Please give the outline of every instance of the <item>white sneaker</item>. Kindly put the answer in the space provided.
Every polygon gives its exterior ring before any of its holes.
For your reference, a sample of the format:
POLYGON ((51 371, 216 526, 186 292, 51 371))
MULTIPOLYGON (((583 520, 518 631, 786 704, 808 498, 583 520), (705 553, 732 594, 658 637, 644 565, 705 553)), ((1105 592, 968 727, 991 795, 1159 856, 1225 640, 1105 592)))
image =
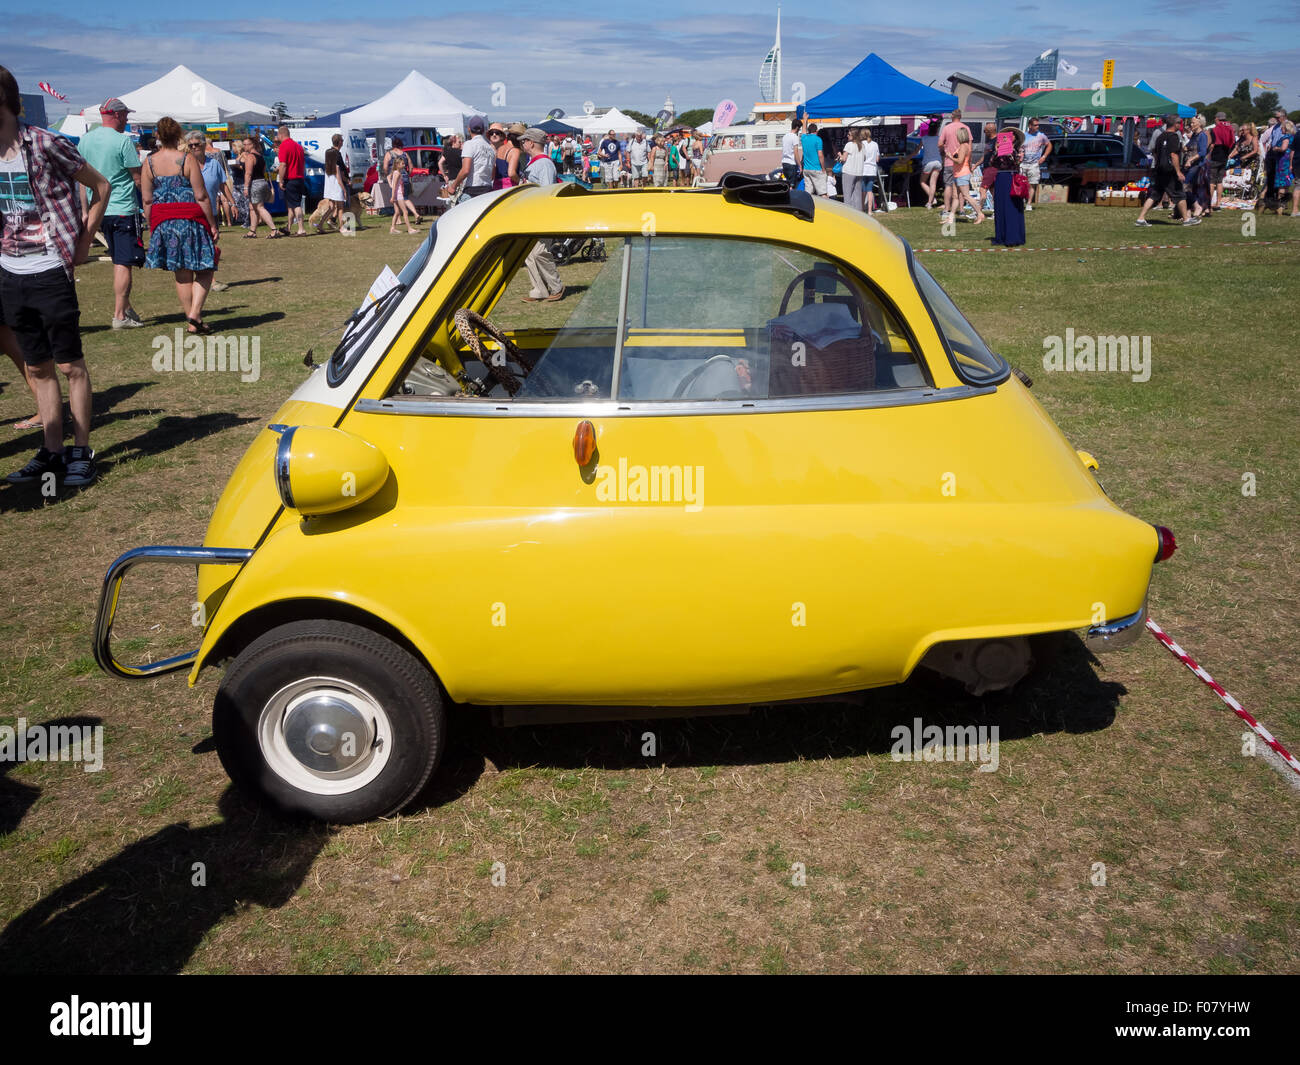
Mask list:
POLYGON ((211 287, 212 291, 220 292, 228 289, 229 285, 226 283, 214 280, 211 287))
POLYGON ((1026 211, 1033 211, 1034 209, 1032 205, 1027 204, 1026 207, 1026 211))
POLYGON ((120 319, 116 318, 112 318, 111 323, 111 329, 116 330, 130 328, 137 328, 141 327, 143 323, 128 317, 120 319))

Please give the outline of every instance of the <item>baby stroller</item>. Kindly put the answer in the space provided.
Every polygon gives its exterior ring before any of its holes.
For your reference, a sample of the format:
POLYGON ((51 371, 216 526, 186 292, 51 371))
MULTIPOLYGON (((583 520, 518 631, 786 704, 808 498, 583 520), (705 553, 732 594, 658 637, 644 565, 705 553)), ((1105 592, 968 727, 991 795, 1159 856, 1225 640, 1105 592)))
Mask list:
POLYGON ((558 264, 580 261, 590 261, 601 262, 608 259, 604 240, 600 238, 571 237, 556 241, 552 245, 552 255, 558 264))

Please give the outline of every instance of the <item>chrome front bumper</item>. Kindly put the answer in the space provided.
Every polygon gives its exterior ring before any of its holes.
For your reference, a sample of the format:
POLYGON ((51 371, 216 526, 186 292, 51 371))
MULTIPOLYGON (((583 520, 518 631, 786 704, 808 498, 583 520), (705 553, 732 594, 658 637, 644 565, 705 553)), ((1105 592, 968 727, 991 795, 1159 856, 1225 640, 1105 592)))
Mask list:
POLYGON ((134 549, 123 554, 111 564, 104 579, 95 622, 93 651, 97 663, 108 674, 128 679, 141 679, 185 668, 194 660, 198 649, 156 662, 137 666, 126 665, 117 661, 111 650, 112 627, 119 600, 122 583, 127 573, 138 564, 146 562, 161 562, 203 565, 223 564, 241 565, 253 555, 252 549, 196 547, 147 546, 134 549))
POLYGON ((1144 628, 1147 615, 1147 604, 1145 600, 1138 611, 1126 617, 1109 621, 1089 628, 1084 635, 1084 642, 1088 650, 1096 654, 1117 650, 1128 646, 1135 641, 1144 628))

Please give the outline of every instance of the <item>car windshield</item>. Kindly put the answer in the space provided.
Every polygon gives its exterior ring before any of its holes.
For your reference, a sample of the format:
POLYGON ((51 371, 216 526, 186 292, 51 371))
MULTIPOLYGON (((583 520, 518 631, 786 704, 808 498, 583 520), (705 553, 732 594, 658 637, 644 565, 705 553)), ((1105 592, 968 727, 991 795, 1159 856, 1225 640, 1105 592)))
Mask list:
POLYGON ((435 220, 430 225, 428 235, 397 275, 397 284, 375 300, 368 299, 345 323, 343 335, 327 363, 326 381, 332 387, 342 383, 401 301, 401 295, 407 291, 426 263, 436 242, 437 224, 435 220))
POLYGON ((934 317, 940 333, 951 352, 959 375, 971 383, 986 384, 999 379, 1009 372, 1008 364, 989 348, 945 291, 921 264, 909 253, 912 269, 920 290, 934 317))

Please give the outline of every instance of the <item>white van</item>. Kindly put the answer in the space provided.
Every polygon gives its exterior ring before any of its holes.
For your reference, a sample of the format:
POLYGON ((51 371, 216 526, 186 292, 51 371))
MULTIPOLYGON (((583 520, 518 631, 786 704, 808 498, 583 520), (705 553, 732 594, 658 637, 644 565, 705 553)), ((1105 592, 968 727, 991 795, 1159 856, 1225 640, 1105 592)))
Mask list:
POLYGON ((318 198, 323 192, 325 154, 332 146, 333 135, 340 134, 344 137, 340 148, 347 165, 351 187, 360 190, 371 162, 365 134, 362 130, 321 127, 303 127, 290 129, 290 137, 303 146, 306 156, 306 170, 309 187, 318 198))

